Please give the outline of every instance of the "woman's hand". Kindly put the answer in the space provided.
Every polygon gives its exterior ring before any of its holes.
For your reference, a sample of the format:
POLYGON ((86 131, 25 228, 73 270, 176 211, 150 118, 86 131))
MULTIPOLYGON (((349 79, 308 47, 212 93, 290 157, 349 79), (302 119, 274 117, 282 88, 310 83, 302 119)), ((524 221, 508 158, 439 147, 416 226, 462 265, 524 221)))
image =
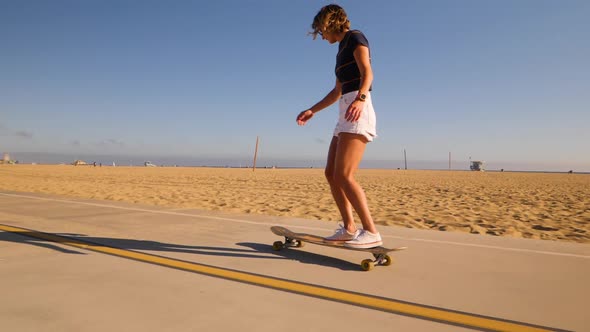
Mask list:
POLYGON ((298 125, 302 126, 306 124, 305 123, 313 117, 314 114, 310 109, 303 111, 298 115, 296 120, 298 125))
POLYGON ((345 119, 350 122, 357 122, 360 118, 361 117, 364 106, 364 102, 359 100, 354 100, 349 106, 345 114, 345 119))

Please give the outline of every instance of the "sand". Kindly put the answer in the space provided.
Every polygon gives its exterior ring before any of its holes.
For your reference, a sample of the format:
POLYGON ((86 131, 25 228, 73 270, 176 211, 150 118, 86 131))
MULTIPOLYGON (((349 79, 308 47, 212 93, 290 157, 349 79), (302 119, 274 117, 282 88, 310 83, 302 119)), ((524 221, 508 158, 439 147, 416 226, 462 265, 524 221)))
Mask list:
MULTIPOLYGON (((398 225, 414 228, 465 232, 490 235, 590 243, 590 175, 578 174, 402 170, 361 170, 357 174, 357 180, 364 187, 375 222, 380 225, 398 225)), ((254 172, 250 169, 163 167, 103 167, 60 165, 0 165, 0 191, 43 193, 71 197, 118 201, 181 208, 189 208, 335 221, 340 218, 321 169, 258 169, 254 172)))

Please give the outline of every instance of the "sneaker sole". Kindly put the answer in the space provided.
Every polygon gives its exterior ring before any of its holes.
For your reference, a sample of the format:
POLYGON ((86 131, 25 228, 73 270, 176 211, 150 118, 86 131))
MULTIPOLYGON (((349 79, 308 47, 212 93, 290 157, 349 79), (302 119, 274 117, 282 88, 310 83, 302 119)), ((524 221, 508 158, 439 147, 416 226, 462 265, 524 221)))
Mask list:
POLYGON ((324 242, 331 243, 337 243, 342 244, 348 241, 354 240, 352 239, 339 240, 325 239, 324 237, 324 242))
POLYGON ((353 244, 345 243, 344 246, 348 248, 363 249, 369 249, 381 246, 384 243, 380 241, 381 242, 377 242, 365 244, 353 244))

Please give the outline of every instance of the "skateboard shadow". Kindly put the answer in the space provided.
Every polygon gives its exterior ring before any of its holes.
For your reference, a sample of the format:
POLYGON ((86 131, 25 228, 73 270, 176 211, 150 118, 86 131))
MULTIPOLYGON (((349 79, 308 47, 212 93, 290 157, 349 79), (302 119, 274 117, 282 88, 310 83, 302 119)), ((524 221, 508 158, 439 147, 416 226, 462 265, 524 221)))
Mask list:
POLYGON ((230 257, 266 259, 282 259, 274 256, 261 255, 259 250, 208 246, 199 246, 178 244, 147 240, 142 240, 119 238, 97 237, 87 236, 82 234, 60 233, 43 233, 51 236, 55 236, 56 238, 49 240, 39 238, 37 232, 23 232, 13 233, 0 231, 0 241, 12 242, 31 245, 45 249, 49 249, 68 254, 87 254, 86 252, 74 249, 66 248, 59 245, 65 245, 72 240, 81 242, 87 244, 103 246, 126 250, 145 251, 168 252, 230 257))
POLYGON ((329 267, 347 271, 360 271, 359 264, 355 264, 349 261, 348 261, 333 257, 310 252, 300 248, 285 248, 279 251, 275 251, 271 245, 263 244, 259 243, 242 242, 237 244, 237 245, 250 248, 256 251, 260 252, 273 254, 281 258, 279 259, 287 259, 299 261, 300 263, 317 265, 329 267))

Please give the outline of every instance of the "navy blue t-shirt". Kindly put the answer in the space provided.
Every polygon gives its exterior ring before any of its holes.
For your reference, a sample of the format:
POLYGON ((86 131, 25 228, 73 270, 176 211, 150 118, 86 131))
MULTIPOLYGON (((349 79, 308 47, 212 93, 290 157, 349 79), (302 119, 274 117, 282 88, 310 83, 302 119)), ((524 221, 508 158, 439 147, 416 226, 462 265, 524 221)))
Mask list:
MULTIPOLYGON (((367 39, 362 32, 355 30, 351 30, 346 33, 343 39, 339 44, 339 50, 336 59, 336 66, 335 71, 337 78, 342 85, 342 95, 352 91, 359 90, 361 82, 361 76, 359 68, 354 57, 354 51, 360 44, 369 48, 369 44, 367 39)), ((369 90, 373 90, 371 86, 369 90)))

